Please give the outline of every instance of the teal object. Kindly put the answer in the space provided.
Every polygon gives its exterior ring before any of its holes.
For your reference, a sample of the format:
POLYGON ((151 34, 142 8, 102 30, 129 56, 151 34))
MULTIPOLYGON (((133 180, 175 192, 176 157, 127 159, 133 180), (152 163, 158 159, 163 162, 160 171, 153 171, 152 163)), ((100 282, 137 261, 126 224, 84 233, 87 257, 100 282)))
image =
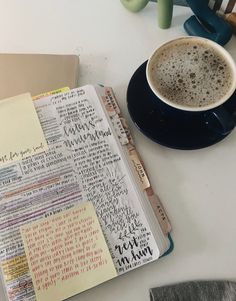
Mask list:
MULTIPOLYGON (((169 28, 171 24, 173 11, 173 0, 158 0, 157 5, 158 23, 160 28, 169 28)), ((137 12, 141 10, 148 4, 149 0, 120 0, 123 5, 130 11, 135 12, 137 12)))
POLYGON ((172 19, 173 9, 173 0, 158 0, 157 5, 157 9, 158 21, 159 27, 165 29, 170 27, 172 19))
POLYGON ((188 5, 192 10, 195 15, 191 16, 188 20, 186 20, 184 24, 184 28, 189 35, 198 36, 210 39, 223 46, 230 40, 233 34, 232 27, 222 18, 221 18, 210 9, 206 0, 187 0, 188 5))

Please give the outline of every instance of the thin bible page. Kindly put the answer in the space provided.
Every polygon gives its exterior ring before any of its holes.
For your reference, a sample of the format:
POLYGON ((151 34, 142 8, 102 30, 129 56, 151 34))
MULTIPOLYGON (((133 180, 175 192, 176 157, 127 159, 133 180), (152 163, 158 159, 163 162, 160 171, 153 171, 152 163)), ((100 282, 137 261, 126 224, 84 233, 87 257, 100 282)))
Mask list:
POLYGON ((70 208, 75 207, 85 201, 91 201, 94 206, 114 263, 118 274, 121 274, 159 258, 159 250, 141 205, 136 191, 132 183, 127 167, 123 162, 121 153, 93 86, 86 86, 80 89, 75 89, 65 93, 48 97, 34 102, 49 148, 47 152, 24 159, 21 163, 6 166, 5 170, 0 170, 2 174, 0 185, 0 258, 8 295, 10 301, 21 301, 31 296, 31 301, 35 301, 35 296, 31 278, 27 267, 23 243, 20 235, 19 228, 24 225, 42 218, 52 216, 57 213, 70 208), (24 287, 18 288, 18 281, 24 281, 24 287))

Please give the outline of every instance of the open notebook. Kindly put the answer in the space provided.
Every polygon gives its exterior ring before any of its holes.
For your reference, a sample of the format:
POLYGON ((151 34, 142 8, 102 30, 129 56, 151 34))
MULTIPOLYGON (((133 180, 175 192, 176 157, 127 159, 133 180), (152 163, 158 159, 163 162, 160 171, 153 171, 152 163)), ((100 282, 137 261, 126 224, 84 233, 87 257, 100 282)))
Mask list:
POLYGON ((169 234, 171 227, 162 205, 153 191, 142 162, 136 150, 111 88, 87 85, 83 87, 35 100, 34 105, 48 146, 48 150, 9 164, 3 164, 0 168, 0 257, 2 277, 8 301, 33 301, 62 300, 110 279, 158 259, 164 254, 171 251, 173 246, 169 234), (87 201, 94 207, 84 207, 87 201))

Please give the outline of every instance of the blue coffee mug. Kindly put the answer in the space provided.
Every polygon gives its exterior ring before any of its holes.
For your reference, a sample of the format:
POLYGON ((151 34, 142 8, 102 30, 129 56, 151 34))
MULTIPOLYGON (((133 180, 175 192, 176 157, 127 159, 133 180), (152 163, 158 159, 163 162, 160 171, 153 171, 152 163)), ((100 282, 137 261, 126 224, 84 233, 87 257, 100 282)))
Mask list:
MULTIPOLYGON (((236 89, 236 66, 234 60, 226 50, 222 46, 210 40, 199 37, 181 37, 165 43, 158 48, 154 52, 149 58, 146 69, 146 76, 148 84, 154 94, 157 96, 156 101, 158 101, 158 107, 161 107, 164 113, 176 119, 181 119, 181 121, 186 121, 186 126, 189 119, 203 120, 209 128, 223 135, 228 134, 235 127, 234 116, 222 105, 232 96, 236 89), (172 98, 175 98, 175 91, 171 91, 172 87, 168 88, 170 93, 165 95, 161 92, 161 88, 156 83, 153 77, 153 71, 154 66, 164 65, 167 64, 167 58, 160 57, 167 49, 173 58, 178 55, 177 48, 181 43, 185 43, 196 48, 196 45, 205 45, 209 54, 213 53, 213 51, 223 58, 224 61, 232 74, 232 81, 230 81, 226 92, 217 99, 212 102, 204 103, 200 106, 191 104, 186 105, 184 101, 182 103, 173 101, 168 95, 174 95, 172 98), (157 63, 159 58, 159 65, 157 63)), ((164 69, 154 69, 162 78, 161 70, 164 69)), ((176 69, 172 69, 175 76, 175 81, 179 80, 176 75, 176 69)), ((187 61, 182 63, 187 65, 187 61)), ((190 90, 189 87, 185 88, 190 90)), ((200 71, 204 73, 204 70, 200 71)))

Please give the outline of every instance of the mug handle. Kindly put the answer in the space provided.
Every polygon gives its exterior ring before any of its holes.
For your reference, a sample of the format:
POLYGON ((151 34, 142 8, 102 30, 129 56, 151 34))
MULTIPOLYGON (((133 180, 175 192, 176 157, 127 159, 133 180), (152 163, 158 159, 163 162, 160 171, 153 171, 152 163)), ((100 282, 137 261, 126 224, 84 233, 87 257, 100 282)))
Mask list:
POLYGON ((235 122, 232 116, 222 105, 218 107, 208 111, 204 113, 205 122, 209 129, 222 135, 226 135, 230 133, 232 131, 235 126, 235 122))

